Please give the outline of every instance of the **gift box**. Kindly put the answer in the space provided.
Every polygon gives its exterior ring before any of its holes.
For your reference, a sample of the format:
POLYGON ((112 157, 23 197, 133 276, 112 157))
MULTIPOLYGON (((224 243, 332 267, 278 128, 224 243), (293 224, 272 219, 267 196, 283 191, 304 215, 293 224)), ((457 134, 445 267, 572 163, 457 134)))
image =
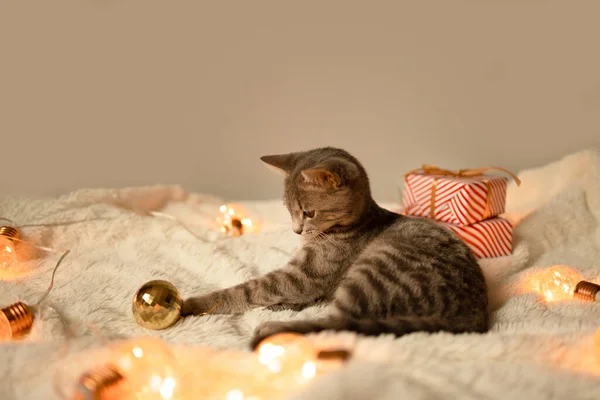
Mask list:
POLYGON ((425 217, 462 226, 470 225, 499 215, 504 213, 508 179, 502 176, 484 175, 485 171, 500 170, 510 174, 519 186, 520 180, 511 172, 499 167, 489 167, 474 169, 454 171, 446 170, 430 165, 424 165, 419 169, 405 173, 405 184, 403 196, 403 212, 407 215, 425 217))
POLYGON ((513 226, 508 220, 498 217, 466 226, 461 226, 453 224, 438 222, 443 226, 452 231, 469 246, 477 259, 498 257, 512 255, 513 226))

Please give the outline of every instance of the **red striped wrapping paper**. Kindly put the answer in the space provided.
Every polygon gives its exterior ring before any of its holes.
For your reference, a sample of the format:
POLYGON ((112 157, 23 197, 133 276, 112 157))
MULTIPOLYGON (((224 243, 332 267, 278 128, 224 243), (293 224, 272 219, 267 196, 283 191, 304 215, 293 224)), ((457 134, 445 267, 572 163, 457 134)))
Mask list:
POLYGON ((426 217, 445 222, 463 226, 472 224, 504 213, 505 207, 507 185, 508 181, 505 177, 482 175, 471 177, 459 177, 421 173, 413 173, 406 176, 403 197, 404 214, 408 215, 426 217))
POLYGON ((493 218, 467 226, 460 226, 453 224, 438 222, 443 226, 449 229, 459 236, 472 250, 476 258, 480 259, 485 258, 491 258, 512 255, 512 248, 513 226, 509 221, 502 218, 493 218))

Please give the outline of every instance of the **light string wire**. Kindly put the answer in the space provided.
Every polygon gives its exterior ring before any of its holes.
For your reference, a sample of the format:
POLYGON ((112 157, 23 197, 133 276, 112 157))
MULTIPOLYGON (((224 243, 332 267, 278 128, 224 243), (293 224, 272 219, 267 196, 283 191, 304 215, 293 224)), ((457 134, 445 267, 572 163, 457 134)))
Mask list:
POLYGON ((71 251, 72 250, 67 250, 63 252, 63 253, 56 264, 53 270, 50 284, 45 292, 35 305, 35 307, 39 307, 41 303, 45 300, 50 293, 54 285, 55 277, 56 272, 59 267, 64 259, 71 251))
MULTIPOLYGON (((48 223, 39 223, 31 224, 15 225, 14 227, 18 228, 41 227, 64 226, 93 221, 104 220, 115 220, 119 217, 94 217, 92 218, 62 222, 48 223)), ((9 219, 1 218, 0 219, 8 220, 9 219)))
MULTIPOLYGON (((15 224, 13 220, 4 217, 0 217, 0 220, 7 221, 12 226, 19 229, 31 227, 40 227, 63 226, 101 220, 115 220, 120 218, 118 217, 113 217, 109 218, 99 217, 87 219, 52 223, 45 223, 27 224, 19 225, 15 224)), ((128 210, 136 214, 164 218, 173 221, 193 236, 198 239, 204 242, 208 242, 207 239, 199 235, 178 219, 172 215, 167 213, 155 211, 128 210)), ((54 249, 42 246, 35 246, 43 250, 51 252, 58 252, 54 249)), ((116 205, 117 208, 123 208, 116 205)))
POLYGON ((165 218, 170 220, 173 221, 184 229, 193 236, 200 240, 204 242, 208 242, 209 241, 205 238, 200 236, 194 232, 177 218, 170 214, 154 211, 148 211, 147 213, 152 216, 165 218))
POLYGON ((41 250, 52 253, 63 253, 66 251, 71 251, 69 250, 59 250, 45 246, 40 245, 32 243, 30 240, 27 240, 16 237, 11 237, 13 238, 9 238, 13 241, 16 241, 24 243, 41 250))
POLYGON ((10 219, 4 217, 0 217, 0 220, 7 221, 10 225, 14 225, 14 221, 13 221, 10 219))
MULTIPOLYGON (((200 241, 206 243, 210 242, 210 240, 196 233, 185 224, 173 215, 167 213, 151 210, 144 210, 135 208, 130 208, 123 205, 118 202, 107 202, 111 205, 118 209, 126 210, 138 215, 159 217, 160 218, 168 219, 174 222, 200 241)), ((40 227, 63 226, 100 220, 114 220, 119 219, 119 216, 115 217, 97 217, 88 219, 51 223, 39 223, 18 225, 11 219, 4 217, 0 217, 0 220, 7 221, 11 225, 16 228, 40 227)), ((39 248, 46 251, 57 252, 56 250, 47 247, 37 246, 39 248)))

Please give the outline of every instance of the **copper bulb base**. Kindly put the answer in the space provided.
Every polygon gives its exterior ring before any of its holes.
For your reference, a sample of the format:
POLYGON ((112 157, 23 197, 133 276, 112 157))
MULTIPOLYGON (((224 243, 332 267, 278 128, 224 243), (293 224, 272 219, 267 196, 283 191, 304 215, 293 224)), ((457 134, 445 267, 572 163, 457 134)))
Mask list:
POLYGON ((20 234, 18 230, 15 228, 11 226, 0 226, 0 236, 3 236, 11 240, 18 239, 20 238, 20 234))
POLYGON ((600 285, 591 282, 585 281, 580 281, 576 286, 574 290, 574 298, 585 301, 595 302, 600 300, 600 285))
POLYGON ((221 230, 226 233, 230 234, 232 236, 237 237, 241 236, 244 232, 244 226, 241 219, 240 219, 236 217, 232 217, 229 224, 223 224, 221 230))
POLYGON ((79 378, 73 400, 96 400, 103 399, 103 394, 106 390, 122 381, 125 378, 117 370, 114 366, 108 364, 94 369, 85 373, 79 378))
POLYGON ((1 311, 9 325, 13 337, 19 336, 27 332, 33 326, 33 314, 30 308, 25 303, 19 302, 2 309, 1 311))
POLYGON ((243 233, 243 225, 240 219, 238 218, 232 218, 231 223, 231 234, 235 237, 241 236, 243 233))
POLYGON ((317 355, 317 359, 322 360, 333 360, 346 362, 351 356, 350 351, 341 349, 336 350, 323 350, 319 351, 317 355))

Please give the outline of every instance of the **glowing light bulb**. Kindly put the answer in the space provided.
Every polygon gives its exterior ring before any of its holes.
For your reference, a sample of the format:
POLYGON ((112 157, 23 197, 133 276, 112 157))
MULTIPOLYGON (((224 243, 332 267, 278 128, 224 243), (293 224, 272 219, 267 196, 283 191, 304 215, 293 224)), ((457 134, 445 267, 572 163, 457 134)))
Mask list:
POLYGON ((220 226, 219 228, 221 232, 229 234, 235 237, 239 236, 253 228, 255 224, 253 222, 250 218, 243 216, 244 212, 240 212, 239 209, 244 207, 236 207, 234 208, 229 205, 221 205, 219 208, 221 215, 215 219, 220 226))
POLYGON ((576 285, 584 279, 578 271, 571 267, 564 265, 556 265, 549 268, 539 276, 539 290, 547 302, 554 302, 568 300, 572 299, 576 285))
POLYGON ((315 362, 317 355, 316 351, 305 338, 301 335, 290 333, 282 333, 270 337, 261 342, 256 349, 259 362, 267 367, 271 373, 278 373, 283 372, 292 376, 298 381, 307 381, 312 379, 316 375, 317 369, 315 362))
POLYGON ((9 269, 16 261, 16 253, 14 245, 13 240, 14 239, 19 237, 19 233, 17 229, 13 227, 9 226, 0 226, 0 271, 9 269))
POLYGON ((118 344, 116 348, 117 358, 115 364, 117 369, 127 382, 136 399, 156 400, 176 399, 180 388, 180 381, 176 366, 175 358, 167 344, 158 338, 150 337, 142 337, 118 344))

